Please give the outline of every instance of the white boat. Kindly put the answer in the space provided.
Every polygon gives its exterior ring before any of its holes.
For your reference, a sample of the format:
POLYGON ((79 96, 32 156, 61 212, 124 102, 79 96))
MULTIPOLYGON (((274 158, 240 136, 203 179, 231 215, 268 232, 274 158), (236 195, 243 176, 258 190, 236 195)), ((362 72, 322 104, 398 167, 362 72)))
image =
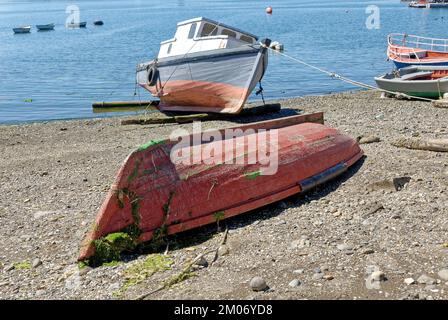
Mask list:
POLYGON ((36 25, 37 29, 40 31, 45 31, 54 30, 55 24, 53 23, 49 23, 51 24, 40 25, 36 25))
POLYGON ((210 112, 223 113, 239 113, 253 89, 261 80, 266 70, 268 61, 267 49, 271 41, 267 39, 259 43, 258 37, 252 34, 210 19, 200 17, 178 23, 176 33, 172 39, 161 42, 158 56, 153 60, 137 65, 137 83, 160 99, 159 109, 165 111, 210 112))
POLYGON ((448 93, 448 66, 412 66, 400 69, 376 78, 374 78, 379 88, 391 92, 403 93, 412 96, 436 99, 443 97, 445 93, 448 93))
POLYGON ((79 22, 77 23, 73 21, 71 22, 66 24, 66 27, 69 28, 85 28, 87 23, 88 22, 79 22))
POLYGON ((17 34, 30 33, 31 29, 31 26, 20 26, 22 27, 13 28, 14 33, 17 34))

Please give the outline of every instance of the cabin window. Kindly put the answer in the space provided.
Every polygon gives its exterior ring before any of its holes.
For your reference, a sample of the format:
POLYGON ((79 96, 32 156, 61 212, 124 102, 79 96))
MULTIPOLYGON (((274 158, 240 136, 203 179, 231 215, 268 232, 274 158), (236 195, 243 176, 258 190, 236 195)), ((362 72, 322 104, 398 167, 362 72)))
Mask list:
POLYGON ((167 54, 170 54, 171 53, 172 45, 173 44, 169 44, 168 48, 167 49, 167 54))
POLYGON ((223 29, 221 33, 222 35, 226 35, 230 37, 236 38, 236 32, 234 32, 230 30, 226 29, 223 29))
POLYGON ((198 23, 193 23, 190 28, 189 34, 188 35, 188 39, 193 39, 194 36, 196 32, 197 24, 198 23))
POLYGON ((205 23, 202 30, 201 35, 201 37, 212 36, 217 35, 218 28, 216 27, 218 26, 209 23, 205 23))
POLYGON ((251 44, 253 43, 253 39, 250 37, 243 35, 241 35, 240 38, 240 40, 251 44))

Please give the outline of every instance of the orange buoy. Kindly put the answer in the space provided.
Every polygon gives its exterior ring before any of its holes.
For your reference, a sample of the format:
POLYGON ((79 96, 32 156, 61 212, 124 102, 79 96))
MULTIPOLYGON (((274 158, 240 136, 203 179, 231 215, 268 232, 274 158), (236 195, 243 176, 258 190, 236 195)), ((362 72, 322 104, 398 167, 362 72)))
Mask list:
POLYGON ((266 9, 266 13, 268 14, 272 14, 273 10, 271 6, 268 6, 266 9))

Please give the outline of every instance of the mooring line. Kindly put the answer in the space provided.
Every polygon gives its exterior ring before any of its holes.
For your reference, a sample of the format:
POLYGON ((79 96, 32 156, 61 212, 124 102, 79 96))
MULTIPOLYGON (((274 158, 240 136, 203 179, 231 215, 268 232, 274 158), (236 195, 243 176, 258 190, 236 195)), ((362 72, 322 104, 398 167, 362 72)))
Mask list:
POLYGON ((263 46, 289 59, 306 66, 322 73, 324 73, 335 79, 338 79, 347 83, 360 87, 367 89, 383 92, 391 94, 415 99, 432 102, 434 100, 427 98, 409 95, 404 93, 396 92, 391 91, 383 89, 367 84, 345 77, 333 72, 328 71, 324 69, 310 64, 304 61, 276 50, 265 45, 261 44, 263 46))

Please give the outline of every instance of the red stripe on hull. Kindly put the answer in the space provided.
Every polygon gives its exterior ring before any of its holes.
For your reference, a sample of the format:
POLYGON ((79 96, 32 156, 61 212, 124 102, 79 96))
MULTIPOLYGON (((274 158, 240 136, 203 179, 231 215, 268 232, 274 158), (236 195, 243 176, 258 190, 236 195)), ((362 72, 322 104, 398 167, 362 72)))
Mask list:
POLYGON ((186 80, 169 80, 161 89, 160 85, 152 86, 143 85, 144 88, 151 92, 154 96, 158 96, 161 102, 158 108, 163 111, 188 111, 203 112, 226 113, 239 113, 241 110, 249 94, 248 89, 235 86, 223 83, 217 83, 200 81, 186 80))

